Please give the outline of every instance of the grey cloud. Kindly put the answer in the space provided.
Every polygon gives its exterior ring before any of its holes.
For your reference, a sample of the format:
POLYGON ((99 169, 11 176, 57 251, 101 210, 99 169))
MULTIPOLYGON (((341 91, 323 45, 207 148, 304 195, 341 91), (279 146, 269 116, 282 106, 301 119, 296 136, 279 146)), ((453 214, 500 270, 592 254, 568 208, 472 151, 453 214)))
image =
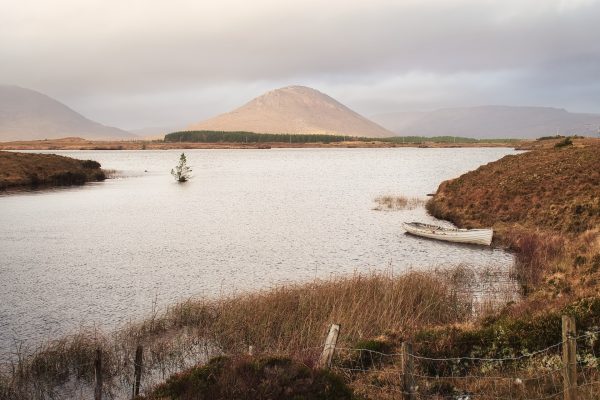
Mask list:
POLYGON ((120 10, 121 1, 96 2, 96 9, 55 10, 49 17, 20 8, 0 16, 0 38, 1 80, 43 91, 102 121, 123 126, 179 120, 184 123, 224 111, 270 88, 295 83, 307 84, 357 106, 359 113, 376 113, 386 108, 414 106, 427 107, 473 104, 535 102, 547 106, 547 91, 553 91, 564 107, 599 111, 600 91, 589 82, 598 79, 600 48, 599 2, 475 1, 437 1, 413 2, 336 2, 322 6, 315 2, 252 2, 255 9, 248 8, 248 2, 227 5, 204 14, 187 1, 166 2, 120 10))

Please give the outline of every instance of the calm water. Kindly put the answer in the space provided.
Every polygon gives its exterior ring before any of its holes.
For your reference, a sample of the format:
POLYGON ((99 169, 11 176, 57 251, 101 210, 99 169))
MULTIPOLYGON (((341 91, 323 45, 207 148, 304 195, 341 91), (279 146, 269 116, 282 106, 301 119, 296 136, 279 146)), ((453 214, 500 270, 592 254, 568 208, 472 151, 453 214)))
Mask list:
POLYGON ((31 343, 95 324, 107 330, 147 315, 155 299, 161 307, 191 296, 216 296, 244 290, 266 288, 284 282, 300 282, 331 276, 386 269, 429 268, 442 264, 511 264, 512 256, 501 251, 422 240, 405 235, 400 222, 414 220, 434 221, 421 209, 393 212, 373 211, 375 196, 390 194, 424 197, 444 181, 515 151, 508 149, 276 149, 268 150, 187 150, 188 162, 194 169, 194 179, 186 184, 176 184, 169 174, 181 151, 97 151, 53 152, 72 157, 99 160, 105 168, 119 170, 123 177, 81 187, 0 196, 0 350, 4 353, 14 348, 16 339, 31 343))

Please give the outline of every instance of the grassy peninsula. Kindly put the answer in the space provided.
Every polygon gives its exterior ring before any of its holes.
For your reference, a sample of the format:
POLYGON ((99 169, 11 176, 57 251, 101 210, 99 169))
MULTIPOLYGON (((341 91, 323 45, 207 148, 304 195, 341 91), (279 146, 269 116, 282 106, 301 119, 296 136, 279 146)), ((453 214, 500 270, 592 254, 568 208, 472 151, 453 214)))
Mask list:
POLYGON ((494 226, 496 243, 513 249, 518 257, 518 276, 525 291, 537 296, 544 295, 564 299, 598 293, 597 273, 600 268, 600 154, 600 144, 597 140, 594 144, 580 145, 558 145, 513 156, 507 156, 500 160, 483 166, 458 178, 442 183, 428 206, 429 212, 439 218, 449 220, 462 227, 494 226))
POLYGON ((11 188, 19 188, 45 186, 57 186, 80 185, 92 181, 101 181, 107 178, 98 162, 90 160, 79 160, 67 157, 49 154, 20 153, 0 151, 0 190, 11 188))

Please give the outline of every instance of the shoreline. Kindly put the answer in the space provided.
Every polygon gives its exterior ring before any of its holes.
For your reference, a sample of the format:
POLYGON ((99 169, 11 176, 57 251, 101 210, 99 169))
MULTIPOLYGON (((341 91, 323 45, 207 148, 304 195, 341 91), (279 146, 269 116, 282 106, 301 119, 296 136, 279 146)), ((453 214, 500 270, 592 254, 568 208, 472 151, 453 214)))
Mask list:
MULTIPOLYGON (((404 341, 412 341, 416 355, 433 360, 454 360, 465 356, 474 359, 528 359, 533 352, 555 347, 560 341, 560 321, 564 313, 577 319, 577 329, 584 332, 600 325, 600 302, 596 282, 600 282, 600 230, 593 227, 600 216, 597 199, 584 197, 597 192, 599 180, 591 175, 600 155, 600 140, 591 146, 580 140, 566 148, 556 147, 554 142, 543 143, 543 147, 518 155, 510 155, 440 184, 428 208, 432 215, 466 226, 493 225, 498 234, 493 247, 505 246, 514 251, 518 262, 513 275, 522 285, 523 298, 516 301, 503 301, 497 309, 488 309, 478 317, 468 313, 472 298, 458 296, 462 291, 452 285, 470 284, 472 277, 468 271, 449 271, 443 276, 426 273, 407 273, 392 277, 378 276, 350 278, 249 293, 217 300, 197 299, 171 305, 164 313, 152 315, 119 331, 122 336, 116 339, 88 335, 59 338, 23 362, 50 362, 57 348, 68 350, 66 369, 78 362, 92 363, 96 347, 110 359, 129 356, 140 342, 150 354, 196 351, 196 343, 210 343, 219 354, 240 358, 252 346, 258 357, 275 353, 312 366, 319 349, 309 359, 302 351, 320 348, 328 323, 342 323, 340 342, 347 351, 367 349, 386 355, 398 354, 404 341), (410 319, 400 311, 416 313, 410 319)), ((355 391, 373 400, 383 393, 393 396, 397 387, 382 385, 375 392, 369 382, 380 373, 393 371, 393 365, 384 365, 346 377, 345 382, 355 391)), ((428 382, 449 382, 454 391, 453 370, 428 371, 428 382)), ((461 374, 479 373, 484 380, 491 378, 471 365, 464 365, 461 374)), ((174 376, 187 377, 186 369, 173 365, 174 376)), ((527 368, 520 365, 514 374, 524 374, 527 368)), ((460 389, 483 390, 467 384, 460 389)), ((338 356, 338 367, 348 361, 338 356)), ((488 371, 492 376, 501 374, 492 368, 488 371)), ((114 376, 124 372, 115 367, 114 376)), ((87 369, 81 375, 94 376, 87 369)))
POLYGON ((0 142, 0 150, 141 150, 202 149, 258 149, 281 148, 402 148, 453 148, 504 147, 513 148, 528 145, 531 141, 525 140, 521 141, 491 142, 472 142, 457 143, 435 142, 411 143, 394 143, 375 140, 367 142, 360 141, 301 143, 273 142, 258 142, 250 143, 228 142, 207 143, 195 142, 165 142, 161 140, 146 140, 124 141, 98 140, 91 141, 78 138, 65 138, 63 139, 23 141, 0 142))
MULTIPOLYGON (((58 139, 0 142, 0 150, 18 151, 23 150, 175 150, 198 149, 263 149, 280 148, 284 149, 305 148, 440 148, 513 148, 517 150, 528 150, 551 149, 565 137, 556 138, 524 139, 519 140, 509 139, 484 139, 474 142, 447 142, 437 141, 409 142, 405 143, 382 141, 375 138, 370 141, 357 140, 337 142, 313 142, 307 143, 271 142, 254 142, 250 143, 234 142, 175 142, 165 141, 161 139, 151 140, 90 140, 74 137, 69 137, 58 139)), ((577 146, 585 146, 600 143, 600 138, 586 137, 575 137, 572 142, 577 146)))

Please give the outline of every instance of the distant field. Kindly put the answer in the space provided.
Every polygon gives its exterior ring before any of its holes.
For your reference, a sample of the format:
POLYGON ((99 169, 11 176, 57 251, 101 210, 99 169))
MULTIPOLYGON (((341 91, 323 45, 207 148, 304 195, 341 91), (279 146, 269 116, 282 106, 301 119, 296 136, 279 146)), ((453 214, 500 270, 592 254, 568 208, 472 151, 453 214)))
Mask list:
POLYGON ((338 135, 304 134, 265 134, 241 131, 234 132, 212 131, 206 131, 183 131, 175 132, 165 135, 164 142, 218 143, 222 142, 233 143, 318 143, 349 142, 347 141, 360 142, 411 143, 415 144, 428 143, 512 143, 519 142, 522 140, 516 139, 477 139, 464 137, 446 136, 427 137, 419 136, 411 136, 380 138, 359 137, 338 135))
POLYGON ((478 139, 465 137, 447 136, 437 136, 433 137, 417 136, 398 136, 394 137, 378 139, 385 142, 400 143, 515 143, 522 142, 523 139, 502 138, 494 139, 478 139))
POLYGON ((523 149, 528 149, 534 147, 547 147, 553 145, 556 140, 548 140, 538 141, 515 139, 486 139, 482 140, 471 138, 447 136, 427 137, 417 136, 378 138, 357 137, 337 135, 279 134, 263 134, 248 132, 189 131, 168 133, 163 140, 88 140, 76 137, 70 137, 58 139, 23 141, 0 142, 0 150, 147 150, 170 149, 235 149, 280 148, 375 148, 402 147, 511 147, 523 149))

